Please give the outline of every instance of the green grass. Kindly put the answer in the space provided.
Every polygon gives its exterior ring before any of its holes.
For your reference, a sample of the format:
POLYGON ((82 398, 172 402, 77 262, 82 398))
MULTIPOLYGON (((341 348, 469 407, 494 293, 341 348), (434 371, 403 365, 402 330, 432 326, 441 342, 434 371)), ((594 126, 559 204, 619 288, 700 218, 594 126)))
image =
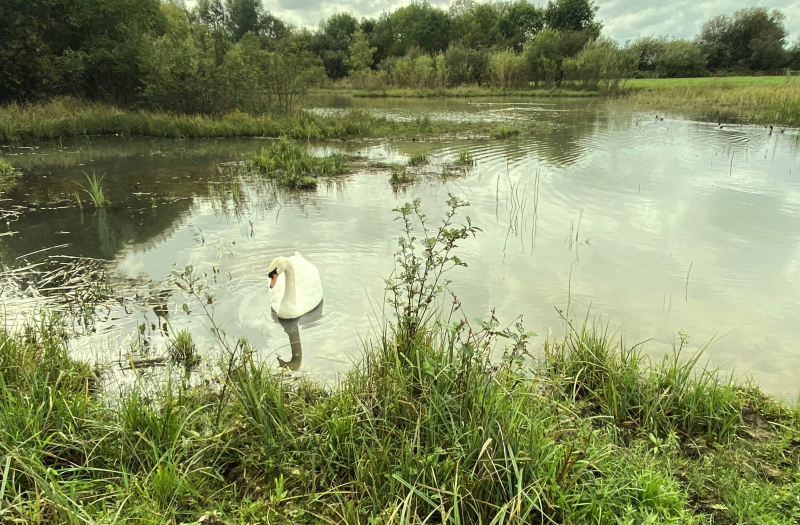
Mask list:
POLYGON ((730 77, 708 77, 686 78, 641 79, 633 79, 627 80, 625 87, 629 89, 660 88, 683 87, 714 86, 724 85, 740 87, 757 86, 779 86, 787 84, 787 76, 732 76, 730 77))
MULTIPOLYGON (((479 232, 470 222, 459 223, 461 202, 454 197, 439 229, 427 227, 418 200, 397 209, 403 228, 394 275, 387 280, 387 310, 395 315, 378 323, 384 327, 363 345, 361 360, 334 386, 327 388, 306 380, 291 380, 256 360, 257 353, 240 341, 241 352, 215 372, 225 390, 210 381, 191 388, 168 381, 159 392, 133 387, 109 404, 96 370, 68 356, 64 320, 48 316, 15 332, 0 329, 0 517, 12 523, 199 523, 288 523, 403 524, 417 523, 572 524, 579 525, 753 523, 795 525, 800 519, 800 407, 775 403, 750 385, 738 386, 714 370, 702 368, 700 353, 683 360, 688 339, 682 334, 673 355, 650 363, 639 346, 627 347, 603 327, 586 322, 538 352, 533 337, 519 322, 503 328, 494 317, 469 324, 443 290, 444 275, 464 264, 455 254, 460 243, 479 232)), ((174 337, 183 352, 194 347, 188 331, 174 337)), ((192 281, 198 298, 214 302, 192 281)))
POLYGON ((250 166, 265 174, 269 178, 274 179, 280 187, 295 189, 316 188, 318 177, 335 175, 343 173, 345 169, 345 160, 343 155, 336 154, 324 157, 311 156, 304 146, 284 140, 274 142, 270 147, 262 148, 261 152, 250 160, 250 166))
POLYGON ((676 79, 649 81, 630 91, 625 100, 640 108, 652 110, 660 114, 671 113, 687 114, 692 117, 713 120, 719 119, 744 121, 759 124, 787 125, 794 126, 800 125, 800 83, 787 83, 784 77, 732 77, 717 79, 676 79))

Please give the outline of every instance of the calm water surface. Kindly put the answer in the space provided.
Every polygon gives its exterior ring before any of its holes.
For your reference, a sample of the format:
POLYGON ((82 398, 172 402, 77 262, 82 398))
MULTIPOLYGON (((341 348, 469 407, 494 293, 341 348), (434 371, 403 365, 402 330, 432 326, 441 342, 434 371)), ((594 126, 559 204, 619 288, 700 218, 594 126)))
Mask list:
MULTIPOLYGON (((655 121, 654 115, 635 113, 618 103, 593 100, 543 101, 375 100, 332 97, 315 100, 317 112, 334 112, 355 106, 398 120, 429 114, 432 119, 546 122, 542 131, 505 140, 455 139, 407 143, 398 141, 316 144, 315 149, 343 149, 375 159, 404 162, 413 152, 428 151, 433 173, 468 148, 478 163, 466 176, 444 180, 432 176, 399 191, 392 189, 385 171, 367 169, 301 194, 285 194, 262 182, 229 176, 231 165, 256 152, 266 139, 177 141, 119 138, 95 138, 3 150, 24 174, 5 196, 4 207, 21 213, 0 239, 0 258, 7 271, 77 256, 107 261, 117 299, 97 309, 96 331, 74 341, 74 352, 108 363, 117 361, 145 340, 156 356, 165 352, 167 338, 158 328, 167 310, 173 331, 207 324, 195 304, 188 315, 180 309, 184 299, 169 280, 172 271, 190 264, 210 282, 217 301, 214 316, 232 338, 247 337, 268 362, 289 361, 306 374, 332 379, 349 367, 372 328, 383 297, 383 278, 390 274, 400 228, 391 209, 419 197, 429 217, 437 219, 450 192, 472 203, 466 212, 484 232, 462 244, 460 255, 470 266, 452 274, 453 286, 471 317, 482 317, 495 308, 499 319, 510 324, 518 314, 541 341, 564 332, 556 307, 581 320, 587 314, 622 332, 629 345, 647 340, 644 348, 654 355, 668 351, 679 329, 687 332, 693 350, 716 338, 706 352, 714 365, 752 375, 769 392, 795 396, 800 389, 800 138, 795 131, 771 135, 759 127, 725 127, 684 120, 655 121), (273 257, 299 251, 319 267, 326 292, 323 307, 296 323, 279 323, 270 310, 265 267, 273 257), (85 203, 81 213, 72 193, 91 171, 102 174, 111 208, 97 213, 85 203), (302 343, 289 347, 290 336, 302 343)), ((7 275, 2 290, 9 323, 35 310, 47 293, 7 275)), ((211 336, 194 329, 201 352, 211 347, 211 336)))

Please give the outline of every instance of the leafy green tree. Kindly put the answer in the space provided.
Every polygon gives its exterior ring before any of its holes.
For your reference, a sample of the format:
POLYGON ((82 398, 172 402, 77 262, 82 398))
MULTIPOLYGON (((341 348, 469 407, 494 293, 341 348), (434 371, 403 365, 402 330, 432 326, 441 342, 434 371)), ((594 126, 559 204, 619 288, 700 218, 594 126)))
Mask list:
POLYGON ((325 76, 325 69, 319 57, 309 50, 309 42, 312 37, 301 32, 292 34, 281 40, 275 50, 267 54, 265 72, 262 82, 268 102, 277 108, 287 111, 293 109, 303 100, 311 86, 322 81, 325 76))
POLYGON ((502 38, 504 45, 512 48, 517 52, 521 51, 525 42, 531 37, 540 31, 544 27, 545 14, 544 10, 526 1, 522 0, 514 3, 504 12, 498 21, 498 29, 499 37, 502 38))
POLYGON ((565 59, 563 63, 564 74, 566 79, 579 82, 584 88, 595 89, 601 88, 607 91, 616 91, 623 80, 631 77, 635 71, 638 63, 636 56, 627 49, 620 49, 615 41, 605 38, 589 41, 576 57, 565 59))
POLYGON ((228 26, 226 22, 227 15, 222 0, 198 0, 192 12, 193 18, 198 22, 209 27, 210 30, 221 32, 227 30, 228 26))
POLYGON ((353 71, 363 71, 369 69, 373 66, 373 61, 376 48, 370 47, 367 35, 360 28, 350 37, 349 56, 347 62, 348 67, 353 71))
POLYGON ((760 6, 736 11, 733 16, 723 15, 713 18, 704 24, 699 37, 699 42, 708 58, 708 66, 710 70, 733 69, 747 69, 755 71, 779 68, 786 64, 787 58, 784 47, 787 34, 785 27, 785 15, 779 10, 770 11, 760 6))
POLYGON ((260 30, 260 26, 263 9, 260 0, 225 0, 225 6, 227 15, 226 20, 228 30, 236 41, 240 40, 244 35, 250 32, 258 34, 260 30))
POLYGON ((71 15, 73 10, 58 10, 60 2, 50 1, 32 2, 28 0, 9 0, 0 3, 0 23, 3 27, 0 31, 0 102, 7 102, 13 100, 30 100, 46 94, 55 94, 60 83, 61 73, 55 61, 62 46, 54 46, 49 37, 56 33, 64 33, 67 29, 61 21, 71 15))
POLYGON ((800 35, 797 40, 788 53, 789 55, 789 67, 794 70, 800 70, 800 35))
POLYGON ((481 3, 475 5, 469 10, 465 11, 456 19, 454 35, 459 42, 466 46, 477 49, 494 46, 498 41, 501 17, 500 4, 493 4, 481 3))
POLYGON ((664 78, 696 77, 705 74, 707 61, 700 45, 695 40, 679 39, 670 40, 665 38, 643 37, 637 39, 627 47, 628 51, 637 63, 637 70, 664 78))
POLYGON ((447 80, 449 85, 476 84, 480 86, 489 78, 489 72, 488 51, 469 48, 460 44, 451 44, 444 54, 444 60, 447 71, 447 80))
POLYGON ((225 0, 225 21, 227 29, 235 41, 241 40, 247 32, 273 39, 280 38, 285 35, 287 28, 283 22, 269 13, 264 11, 261 0, 225 0))
POLYGON ((523 55, 531 78, 537 87, 542 82, 549 88, 557 79, 564 57, 562 49, 562 33, 550 28, 545 28, 530 39, 523 49, 523 55))
POLYGON ((404 56, 411 46, 419 46, 424 52, 432 54, 445 50, 450 42, 452 25, 450 17, 442 10, 431 6, 426 2, 414 2, 406 6, 399 8, 390 15, 390 24, 394 41, 390 54, 396 56, 404 56))
POLYGON ((347 62, 351 36, 360 28, 358 22, 354 16, 348 13, 338 13, 323 21, 313 38, 312 49, 323 61, 328 77, 335 79, 347 77, 348 69, 347 62))
POLYGON ((702 76, 706 71, 707 60, 700 45, 696 42, 683 39, 676 39, 664 42, 656 62, 656 66, 655 70, 659 77, 666 78, 681 78, 702 76))
POLYGON ((545 21, 547 26, 553 29, 564 31, 579 31, 590 30, 595 33, 595 37, 599 35, 601 27, 599 23, 594 20, 598 9, 594 4, 592 0, 550 0, 545 11, 545 21))
POLYGON ((508 49, 509 50, 495 51, 489 55, 489 68, 493 85, 502 89, 514 87, 519 87, 525 85, 527 80, 527 70, 524 57, 508 49))

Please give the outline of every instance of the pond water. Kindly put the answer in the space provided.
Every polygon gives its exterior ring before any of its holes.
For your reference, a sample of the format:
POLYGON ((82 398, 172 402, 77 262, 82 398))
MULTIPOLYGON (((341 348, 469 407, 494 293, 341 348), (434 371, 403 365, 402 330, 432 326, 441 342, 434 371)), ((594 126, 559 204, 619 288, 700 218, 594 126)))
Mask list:
MULTIPOLYGON (((107 268, 115 299, 97 308, 92 328, 72 342, 74 352, 105 363, 126 362, 125 355, 146 344, 156 356, 164 354, 168 338, 161 329, 167 315, 173 331, 209 325, 198 304, 189 302, 190 315, 181 309, 186 300, 170 279, 173 271, 189 265, 209 283, 216 300, 214 319, 232 338, 247 337, 264 359, 277 365, 278 357, 303 373, 331 380, 349 368, 378 320, 383 297, 383 279, 391 273, 400 227, 391 209, 417 197, 429 217, 437 222, 450 192, 471 203, 465 212, 483 232, 462 244, 459 254, 470 266, 452 273, 453 287, 470 317, 484 317, 494 308, 501 323, 511 323, 520 314, 539 342, 564 332, 557 308, 582 321, 586 314, 624 335, 628 345, 646 341, 644 350, 657 355, 670 350, 679 330, 687 332, 692 350, 715 338, 705 353, 713 365, 752 376, 770 393, 794 396, 800 391, 800 146, 797 131, 770 134, 762 127, 726 126, 683 120, 656 120, 652 114, 636 113, 618 102, 597 100, 384 100, 331 97, 316 99, 314 111, 331 113, 355 106, 398 120, 429 114, 432 119, 545 122, 541 130, 504 140, 455 138, 418 142, 383 140, 312 145, 316 148, 344 150, 378 160, 404 162, 412 153, 427 152, 434 173, 468 148, 477 164, 460 178, 425 177, 397 191, 390 184, 387 170, 365 169, 302 193, 284 193, 267 182, 234 175, 235 163, 257 152, 268 140, 232 139, 179 141, 123 138, 88 138, 3 151, 24 174, 6 193, 2 208, 16 211, 0 238, 0 260, 7 271, 1 288, 7 323, 18 322, 47 301, 65 300, 63 292, 48 293, 40 275, 24 278, 27 273, 85 257, 107 268), (319 267, 326 295, 322 307, 295 323, 280 323, 270 311, 267 265, 274 257, 299 252, 319 267), (96 213, 83 197, 83 211, 77 206, 74 191, 87 182, 83 172, 100 174, 111 207, 96 213)), ((209 332, 192 330, 202 353, 213 345, 209 332)), ((65 296, 75 307, 76 295, 65 296)))

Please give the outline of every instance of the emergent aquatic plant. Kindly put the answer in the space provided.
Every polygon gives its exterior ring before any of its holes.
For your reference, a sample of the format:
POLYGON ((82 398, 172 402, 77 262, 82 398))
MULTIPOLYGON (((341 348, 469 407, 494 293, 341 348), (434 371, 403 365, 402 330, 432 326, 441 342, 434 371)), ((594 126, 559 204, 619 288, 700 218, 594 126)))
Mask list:
POLYGON ((463 149, 458 151, 458 157, 455 162, 455 165, 460 166, 472 166, 475 162, 469 149, 463 149))
POLYGON ((407 163, 411 166, 416 166, 423 165, 428 163, 428 156, 427 152, 419 152, 410 156, 409 163, 407 163))
MULTIPOLYGON (((80 187, 82 192, 86 193, 96 208, 101 208, 107 206, 109 203, 105 197, 102 182, 105 176, 105 174, 98 179, 97 175, 93 171, 91 177, 86 173, 84 173, 88 183, 88 187, 78 184, 80 187)), ((82 203, 77 192, 75 192, 76 198, 79 206, 82 210, 82 203)))
POLYGON ((313 156, 301 145, 283 139, 277 141, 267 148, 262 148, 261 152, 250 160, 250 166, 255 167, 269 178, 273 179, 281 186, 295 189, 312 188, 316 187, 318 177, 335 175, 343 172, 345 167, 345 159, 343 155, 335 154, 324 157, 313 156))
POLYGON ((517 135, 521 132, 517 129, 511 128, 505 125, 500 125, 490 130, 490 137, 494 139, 502 139, 517 135))

